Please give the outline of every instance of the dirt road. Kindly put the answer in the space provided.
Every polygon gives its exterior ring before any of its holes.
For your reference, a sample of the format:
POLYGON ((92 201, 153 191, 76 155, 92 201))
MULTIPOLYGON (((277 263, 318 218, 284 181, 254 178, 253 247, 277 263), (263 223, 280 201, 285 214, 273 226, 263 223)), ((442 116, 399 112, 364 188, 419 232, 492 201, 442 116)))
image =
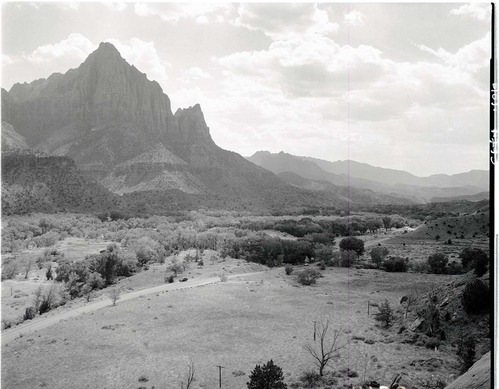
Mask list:
MULTIPOLYGON (((22 335, 26 335, 43 329, 62 321, 109 306, 113 303, 109 299, 93 302, 77 308, 48 317, 39 316, 32 320, 26 322, 11 329, 7 329, 1 333, 1 344, 3 346, 22 335)), ((153 287, 127 293, 121 295, 117 303, 120 304, 126 301, 137 298, 166 291, 172 291, 213 284, 220 282, 220 277, 210 277, 212 278, 192 279, 182 283, 177 282, 170 284, 164 284, 153 287)), ((245 273, 229 275, 228 278, 232 279, 244 276, 248 276, 263 273, 261 272, 254 272, 252 273, 245 273)))

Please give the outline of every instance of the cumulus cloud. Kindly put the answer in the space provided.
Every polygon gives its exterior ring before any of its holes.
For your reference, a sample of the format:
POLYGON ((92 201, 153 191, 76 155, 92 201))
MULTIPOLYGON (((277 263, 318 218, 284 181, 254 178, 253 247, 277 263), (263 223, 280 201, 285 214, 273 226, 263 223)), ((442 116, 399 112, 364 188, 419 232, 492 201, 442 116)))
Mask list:
MULTIPOLYGON (((40 46, 30 53, 25 54, 18 58, 12 57, 2 56, 2 60, 7 65, 19 59, 31 63, 35 64, 42 69, 47 69, 47 76, 54 71, 66 71, 70 68, 76 67, 87 58, 90 53, 97 49, 98 42, 94 43, 84 36, 77 33, 72 33, 68 37, 59 42, 40 46)), ((164 89, 168 78, 166 70, 172 66, 166 61, 160 58, 153 41, 144 41, 135 37, 128 40, 121 40, 112 38, 106 40, 114 45, 122 55, 125 60, 136 67, 142 72, 146 73, 148 77, 152 80, 158 81, 164 89)))
POLYGON ((419 45, 420 49, 433 55, 441 60, 448 65, 458 67, 470 72, 474 73, 489 66, 489 61, 491 53, 491 34, 489 32, 482 38, 466 45, 462 47, 456 52, 452 53, 442 48, 435 50, 423 45, 419 45))
POLYGON ((347 13, 346 13, 344 17, 344 23, 345 23, 351 26, 358 26, 364 23, 364 18, 365 18, 364 14, 359 11, 355 10, 352 11, 347 13))
POLYGON ((490 21, 491 15, 491 3, 470 3, 468 4, 464 4, 457 8, 451 10, 449 14, 461 16, 465 16, 482 21, 490 21))
POLYGON ((149 79, 157 81, 165 88, 168 77, 167 74, 167 68, 171 67, 171 64, 161 59, 158 54, 154 42, 150 41, 144 41, 135 37, 127 41, 121 41, 117 39, 108 39, 107 41, 113 44, 127 61, 142 72, 146 73, 149 79))
POLYGON ((261 31, 270 37, 274 40, 280 40, 289 39, 294 36, 302 36, 305 34, 327 34, 338 30, 339 25, 330 21, 327 11, 319 9, 316 4, 306 3, 290 3, 283 7, 282 4, 246 3, 239 6, 237 12, 237 16, 233 22, 237 26, 241 26, 253 30, 261 31))
POLYGON ((205 24, 215 19, 228 10, 232 6, 229 4, 215 4, 193 3, 136 3, 134 6, 135 13, 140 16, 155 16, 166 22, 176 23, 183 19, 192 19, 201 24, 205 24))
POLYGON ((128 6, 126 3, 122 2, 103 2, 102 4, 108 8, 109 9, 116 11, 121 12, 128 8, 128 6))
POLYGON ((55 59, 74 60, 74 59, 81 60, 86 58, 96 47, 88 38, 78 33, 72 33, 65 39, 57 43, 43 45, 37 48, 32 53, 22 56, 28 61, 36 63, 44 63, 54 61, 55 59))

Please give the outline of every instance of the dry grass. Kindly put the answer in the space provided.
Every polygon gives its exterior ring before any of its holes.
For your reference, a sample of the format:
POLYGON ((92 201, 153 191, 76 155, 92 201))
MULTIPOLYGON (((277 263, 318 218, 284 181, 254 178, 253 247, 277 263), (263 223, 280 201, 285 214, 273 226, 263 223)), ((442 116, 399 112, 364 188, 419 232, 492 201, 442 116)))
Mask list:
MULTIPOLYGON (((455 372, 453 351, 436 353, 431 350, 394 342, 394 332, 376 327, 373 317, 366 314, 367 300, 378 302, 388 299, 393 306, 397 306, 399 298, 406 292, 408 284, 421 286, 438 281, 451 280, 452 276, 409 274, 393 274, 370 270, 328 269, 314 287, 299 287, 292 276, 284 276, 284 268, 277 268, 257 276, 247 276, 224 283, 167 293, 130 301, 61 323, 40 333, 17 339, 2 349, 2 384, 9 388, 27 388, 44 387, 57 388, 80 387, 137 388, 141 386, 160 388, 179 388, 187 373, 187 363, 192 356, 196 367, 195 388, 218 388, 218 365, 226 366, 223 372, 224 388, 243 388, 253 367, 271 359, 283 369, 287 383, 295 382, 304 370, 313 369, 313 361, 302 347, 313 339, 313 321, 327 314, 335 328, 342 327, 348 344, 337 361, 331 363, 330 369, 338 371, 348 367, 362 377, 366 358, 373 356, 369 365, 367 377, 387 384, 396 372, 404 373, 404 383, 411 383, 419 376, 427 376, 431 370, 446 376, 455 372), (430 361, 431 367, 421 365, 417 360, 430 361), (149 380, 145 383, 137 381, 143 376, 149 380)), ((205 271, 219 270, 221 263, 208 267, 205 271)), ((337 387, 344 387, 348 381, 343 377, 337 387)), ((238 263, 227 261, 231 269, 235 269, 238 263)))

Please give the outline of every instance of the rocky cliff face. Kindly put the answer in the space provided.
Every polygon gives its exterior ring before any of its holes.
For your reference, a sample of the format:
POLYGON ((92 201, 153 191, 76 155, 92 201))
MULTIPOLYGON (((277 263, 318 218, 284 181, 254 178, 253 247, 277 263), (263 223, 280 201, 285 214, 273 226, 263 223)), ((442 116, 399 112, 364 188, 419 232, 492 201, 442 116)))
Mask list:
POLYGON ((29 84, 15 84, 9 92, 2 90, 3 121, 31 148, 74 159, 78 168, 83 169, 107 188, 119 194, 141 191, 161 191, 176 190, 189 194, 227 197, 236 194, 247 197, 261 196, 263 191, 283 190, 289 186, 274 175, 253 165, 237 154, 220 149, 213 141, 199 104, 172 113, 170 101, 157 82, 148 80, 145 75, 125 61, 115 47, 108 43, 101 43, 98 49, 90 55, 77 69, 73 69, 64 74, 53 74, 47 79, 37 80, 29 84))

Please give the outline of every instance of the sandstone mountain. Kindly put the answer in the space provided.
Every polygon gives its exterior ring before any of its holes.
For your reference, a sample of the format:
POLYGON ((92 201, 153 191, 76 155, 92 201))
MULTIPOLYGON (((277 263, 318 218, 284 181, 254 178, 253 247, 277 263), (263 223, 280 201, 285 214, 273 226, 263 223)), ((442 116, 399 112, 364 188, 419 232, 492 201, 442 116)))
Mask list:
POLYGON ((267 151, 259 151, 247 159, 260 166, 277 174, 288 172, 297 174, 308 180, 328 182, 337 186, 347 186, 353 188, 369 190, 390 195, 395 198, 402 197, 416 202, 423 203, 430 201, 435 197, 450 198, 457 196, 465 196, 474 195, 484 191, 484 187, 488 187, 488 172, 478 171, 451 176, 440 175, 448 178, 440 181, 433 176, 427 177, 417 177, 407 172, 397 170, 380 168, 352 161, 343 161, 331 162, 313 158, 295 156, 284 152, 276 153, 271 153, 267 151), (446 186, 446 183, 455 185, 457 186, 446 186))
POLYGON ((146 204, 156 213, 160 208, 170 210, 207 205, 229 208, 265 208, 308 205, 347 205, 343 200, 292 186, 272 173, 253 164, 234 152, 223 150, 213 142, 200 105, 172 112, 170 101, 157 82, 148 80, 146 75, 126 62, 111 43, 102 43, 78 68, 29 83, 16 84, 8 91, 2 89, 2 106, 3 132, 9 134, 6 138, 11 144, 73 159, 79 169, 111 191, 124 197, 123 203, 132 207, 138 203, 146 204))

